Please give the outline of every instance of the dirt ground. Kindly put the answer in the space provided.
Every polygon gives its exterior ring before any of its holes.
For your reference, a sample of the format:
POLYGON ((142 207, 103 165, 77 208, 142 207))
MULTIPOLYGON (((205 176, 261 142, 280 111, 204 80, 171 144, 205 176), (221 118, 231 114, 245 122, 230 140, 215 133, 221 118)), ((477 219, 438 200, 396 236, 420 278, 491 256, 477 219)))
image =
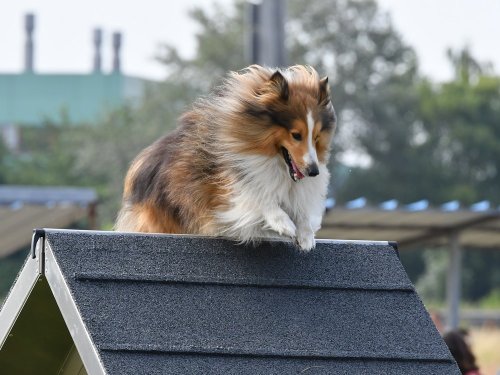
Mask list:
POLYGON ((473 352, 476 357, 477 363, 479 365, 482 375, 495 375, 500 374, 500 328, 496 327, 482 327, 480 328, 474 328, 470 329, 470 342, 473 352))

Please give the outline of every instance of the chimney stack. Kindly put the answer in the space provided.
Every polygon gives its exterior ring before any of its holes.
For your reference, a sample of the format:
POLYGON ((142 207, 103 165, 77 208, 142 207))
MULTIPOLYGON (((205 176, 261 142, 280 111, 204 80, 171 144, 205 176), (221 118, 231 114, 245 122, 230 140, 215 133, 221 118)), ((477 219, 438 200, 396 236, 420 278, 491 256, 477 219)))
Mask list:
POLYGON ((25 15, 25 30, 26 34, 25 53, 25 72, 33 72, 34 68, 34 49, 33 34, 35 23, 35 17, 33 13, 29 13, 25 15))
POLYGON ((102 29, 98 28, 96 28, 93 32, 94 55, 93 66, 93 72, 96 73, 101 73, 102 71, 102 57, 101 53, 102 39, 102 29))
POLYGON ((113 65, 112 72, 115 73, 120 73, 121 71, 120 50, 121 49, 122 35, 120 32, 116 32, 114 33, 113 34, 113 65))

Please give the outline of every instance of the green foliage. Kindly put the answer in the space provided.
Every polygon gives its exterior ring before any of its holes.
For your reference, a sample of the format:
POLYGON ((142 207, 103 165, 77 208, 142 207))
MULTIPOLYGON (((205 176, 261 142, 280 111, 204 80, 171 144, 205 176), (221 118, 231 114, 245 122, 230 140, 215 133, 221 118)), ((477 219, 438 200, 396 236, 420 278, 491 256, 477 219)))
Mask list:
MULTIPOLYGON (((470 249, 467 251, 463 252, 461 281, 462 285, 462 298, 470 304, 485 307, 494 307, 497 295, 495 291, 500 283, 500 274, 498 271, 498 264, 500 264, 500 253, 496 251, 476 250, 470 249)), ((428 249, 422 251, 424 264, 423 270, 417 279, 412 278, 420 295, 427 303, 436 304, 442 303, 445 299, 446 289, 446 281, 449 259, 449 254, 447 249, 428 249)), ((401 260, 405 263, 405 257, 401 260)))
POLYGON ((404 43, 398 33, 393 28, 390 17, 380 11, 375 1, 324 1, 317 0, 308 2, 298 1, 289 1, 289 19, 288 29, 290 60, 294 63, 308 63, 332 77, 334 96, 341 106, 359 110, 360 96, 367 96, 367 91, 376 90, 381 84, 400 80, 411 80, 416 68, 416 57, 414 51, 404 43))
POLYGON ((500 263, 500 252, 493 250, 478 250, 470 249, 463 253, 462 292, 465 299, 473 303, 480 303, 480 300, 486 297, 490 291, 496 288, 500 285, 500 273, 498 267, 500 263))
POLYGON ((416 288, 419 294, 426 302, 431 304, 440 302, 445 300, 446 286, 446 273, 448 266, 448 254, 445 249, 423 250, 423 257, 425 265, 425 272, 421 275, 416 284, 416 288))
POLYGON ((334 104, 339 114, 339 129, 334 141, 334 155, 337 160, 350 163, 353 155, 368 161, 370 168, 355 168, 343 185, 332 180, 333 192, 340 203, 364 195, 378 200, 396 197, 411 200, 417 195, 407 185, 386 183, 389 181, 418 181, 416 169, 407 167, 417 159, 421 165, 426 165, 426 161, 415 157, 421 152, 412 147, 418 127, 417 111, 418 105, 417 76, 417 60, 414 50, 404 42, 393 26, 390 17, 378 9, 376 1, 316 1, 308 2, 294 1, 289 3, 290 23, 289 27, 291 59, 294 63, 309 63, 331 77, 334 104))
POLYGON ((484 73, 483 64, 476 62, 467 50, 449 53, 456 71, 456 79, 442 84, 438 84, 422 79, 416 81, 406 89, 408 93, 404 94, 404 86, 383 89, 379 96, 382 100, 378 103, 377 116, 385 131, 391 134, 386 139, 376 132, 370 133, 364 148, 372 160, 368 168, 356 168, 347 182, 338 192, 340 201, 363 195, 374 201, 394 198, 407 202, 425 198, 436 204, 455 199, 467 204, 484 199, 500 202, 498 161, 500 157, 500 78, 484 73), (392 112, 402 116, 400 122, 397 117, 383 116, 384 112, 392 112))
POLYGON ((30 151, 9 155, 3 160, 4 172, 0 174, 8 184, 88 186, 96 189, 100 198, 99 211, 99 218, 102 227, 110 230, 119 207, 124 177, 130 162, 142 149, 174 126, 178 102, 166 100, 162 85, 161 88, 152 89, 146 96, 143 104, 136 108, 125 106, 106 114, 98 124, 81 124, 77 126, 59 121, 48 122, 40 128, 24 128, 24 148, 30 151))
POLYGON ((459 199, 466 203, 484 199, 500 202, 500 176, 498 165, 500 158, 500 77, 481 75, 474 80, 466 80, 462 77, 458 80, 436 86, 428 82, 424 82, 421 89, 421 113, 425 128, 429 135, 428 143, 432 146, 434 166, 442 172, 436 176, 437 187, 433 193, 436 198, 459 199))
POLYGON ((19 251, 12 254, 6 257, 1 259, 0 264, 0 305, 1 307, 2 300, 7 294, 17 275, 23 263, 26 258, 28 251, 26 248, 25 251, 19 251))
POLYGON ((5 184, 6 182, 6 175, 8 172, 8 163, 9 153, 7 149, 7 148, 2 140, 0 140, 0 184, 5 184))
MULTIPOLYGON (((416 181, 425 185, 419 174, 427 162, 418 158, 420 151, 409 147, 416 135, 416 110, 418 106, 417 73, 417 60, 414 50, 406 44, 394 29, 390 18, 379 10, 375 0, 357 1, 316 0, 305 2, 298 0, 288 0, 287 44, 290 64, 311 64, 323 74, 329 75, 333 91, 333 100, 340 119, 338 132, 333 150, 333 159, 344 160, 346 154, 359 153, 366 155, 372 160, 369 185, 389 198, 405 195, 410 199, 417 195, 407 185, 385 183, 381 176, 402 181, 416 181), (420 164, 420 168, 407 168, 417 159, 420 164)), ((170 74, 167 82, 194 97, 206 92, 229 70, 238 70, 248 64, 243 59, 244 43, 243 27, 244 23, 243 2, 238 0, 229 12, 225 12, 217 5, 209 12, 196 8, 190 13, 201 31, 197 34, 198 48, 194 57, 187 59, 181 57, 176 49, 170 46, 164 46, 159 57, 170 74)), ((353 176, 346 179, 345 188, 332 180, 333 190, 338 200, 342 201, 354 193, 362 195, 360 189, 367 190, 366 175, 362 175, 363 183, 359 184, 353 176)), ((332 161, 333 176, 338 175, 339 162, 332 161)))
POLYGON ((412 248, 404 251, 400 251, 400 258, 405 270, 413 284, 416 284, 420 276, 422 275, 426 268, 426 264, 422 255, 422 249, 418 248, 412 248))
POLYGON ((40 128, 25 128, 23 132, 25 139, 24 149, 30 150, 8 156, 7 167, 5 174, 6 183, 16 184, 33 185, 86 185, 85 177, 78 174, 73 168, 76 158, 71 151, 78 146, 78 136, 79 130, 69 124, 65 123, 58 125, 49 122, 40 128))
POLYGON ((496 288, 491 290, 489 294, 484 297, 479 301, 479 305, 483 308, 490 309, 500 309, 500 288, 498 287, 496 288))
POLYGON ((79 147, 74 148, 71 152, 75 157, 74 170, 80 175, 84 175, 96 183, 101 202, 99 206, 99 216, 103 226, 110 229, 120 206, 124 177, 131 161, 142 149, 167 132, 175 126, 175 120, 181 107, 178 96, 170 89, 165 89, 168 83, 151 90, 146 96, 142 104, 136 108, 125 106, 107 114, 98 124, 79 127, 79 147))

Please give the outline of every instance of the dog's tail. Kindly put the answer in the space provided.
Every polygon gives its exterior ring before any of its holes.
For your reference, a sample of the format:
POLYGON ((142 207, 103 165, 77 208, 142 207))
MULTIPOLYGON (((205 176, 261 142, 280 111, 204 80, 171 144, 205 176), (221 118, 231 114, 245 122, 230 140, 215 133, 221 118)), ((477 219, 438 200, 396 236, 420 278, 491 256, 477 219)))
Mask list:
POLYGON ((137 223, 137 217, 138 216, 134 215, 133 209, 130 204, 124 203, 118 214, 113 230, 117 231, 128 232, 138 232, 137 223))

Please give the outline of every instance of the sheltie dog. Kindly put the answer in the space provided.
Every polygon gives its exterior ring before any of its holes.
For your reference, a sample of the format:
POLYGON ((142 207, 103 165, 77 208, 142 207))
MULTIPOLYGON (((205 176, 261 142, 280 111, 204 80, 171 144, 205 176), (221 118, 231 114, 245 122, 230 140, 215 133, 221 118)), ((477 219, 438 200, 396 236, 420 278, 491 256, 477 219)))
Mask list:
POLYGON ((119 231, 199 234, 213 236, 226 236, 242 242, 258 242, 260 238, 275 237, 293 239, 301 250, 308 251, 315 247, 314 233, 320 228, 329 178, 327 166, 331 139, 336 126, 336 115, 331 101, 327 77, 320 79, 317 72, 309 66, 295 66, 280 70, 253 65, 239 72, 231 72, 221 85, 208 96, 195 102, 191 110, 181 116, 176 130, 161 138, 141 152, 132 163, 125 180, 123 202, 115 227, 119 231))

